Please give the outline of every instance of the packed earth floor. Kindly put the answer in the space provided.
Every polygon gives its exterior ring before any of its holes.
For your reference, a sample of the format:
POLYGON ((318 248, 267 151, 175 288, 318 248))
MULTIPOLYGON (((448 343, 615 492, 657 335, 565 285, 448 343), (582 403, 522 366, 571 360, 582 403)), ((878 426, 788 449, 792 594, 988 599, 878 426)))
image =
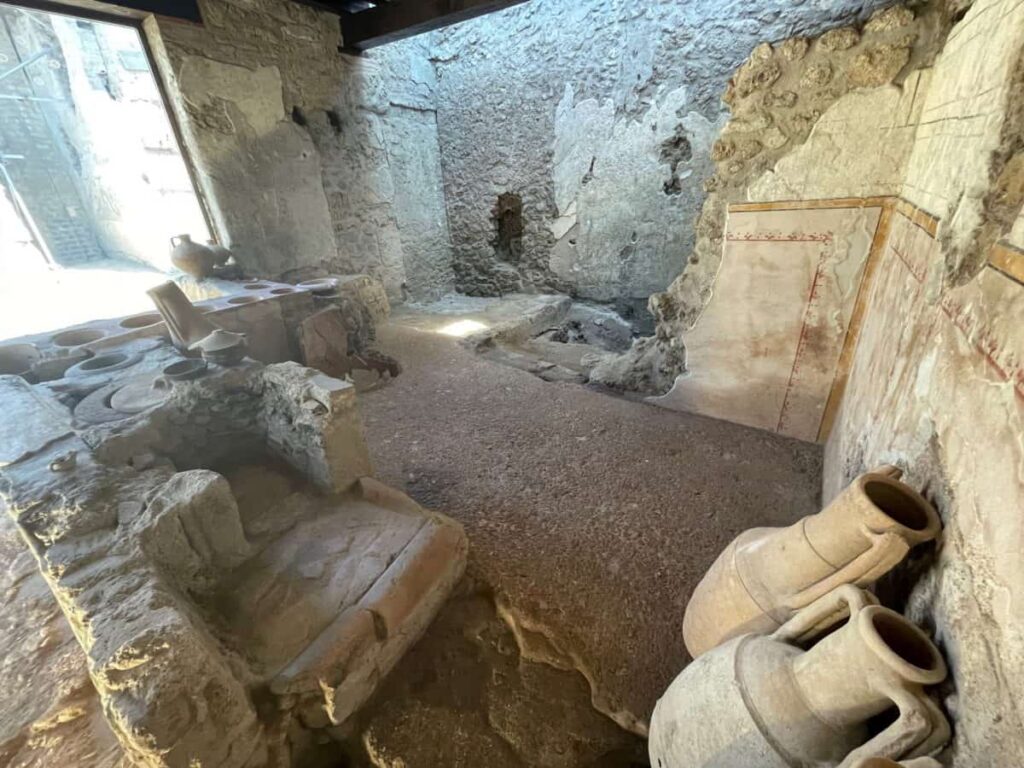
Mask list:
MULTIPOLYGON (((378 477, 428 507, 446 513, 465 525, 471 546, 468 576, 421 642, 404 658, 364 711, 322 748, 325 766, 370 765, 407 768, 565 766, 617 767, 647 764, 642 733, 656 698, 687 661, 679 627, 690 592, 719 551, 741 530, 755 525, 784 525, 819 509, 821 453, 818 447, 729 423, 665 410, 566 383, 549 383, 529 373, 479 357, 451 337, 420 329, 400 318, 379 330, 378 347, 402 361, 403 374, 360 396, 360 406, 378 477)), ((7 555, 0 612, 0 670, 7 695, 0 710, 0 765, 49 766, 55 754, 79 766, 120 766, 118 750, 101 717, 81 653, 26 550, 4 514, 1 542, 7 555)))

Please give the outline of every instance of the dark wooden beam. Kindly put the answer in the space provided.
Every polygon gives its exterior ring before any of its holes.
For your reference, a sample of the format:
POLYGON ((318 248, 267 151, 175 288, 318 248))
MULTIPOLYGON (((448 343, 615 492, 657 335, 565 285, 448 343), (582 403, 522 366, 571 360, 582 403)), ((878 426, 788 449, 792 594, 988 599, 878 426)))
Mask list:
POLYGON ((110 4, 148 13, 200 23, 202 18, 197 0, 114 0, 110 4))
POLYGON ((199 23, 203 21, 197 0, 15 0, 13 4, 29 8, 101 21, 118 21, 126 18, 138 20, 150 14, 154 14, 199 23))
POLYGON ((519 4, 528 0, 397 0, 362 12, 341 14, 344 45, 347 49, 364 50, 450 25, 519 4))

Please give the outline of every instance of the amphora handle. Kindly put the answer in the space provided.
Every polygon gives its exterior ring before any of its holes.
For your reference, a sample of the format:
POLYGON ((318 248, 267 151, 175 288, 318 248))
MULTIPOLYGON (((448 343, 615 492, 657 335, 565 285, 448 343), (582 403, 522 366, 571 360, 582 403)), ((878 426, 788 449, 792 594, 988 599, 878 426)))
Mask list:
MULTIPOLYGON (((894 688, 888 692, 900 712, 898 718, 883 731, 850 753, 836 768, 856 768, 871 757, 885 757, 895 760, 903 758, 921 758, 938 753, 951 739, 951 731, 948 721, 936 703, 917 685, 909 689, 894 688)), ((913 759, 903 765, 921 768, 939 763, 913 759)))
POLYGON ((844 585, 866 586, 876 581, 903 560, 909 552, 910 546, 906 540, 893 531, 878 533, 863 525, 860 532, 870 543, 869 548, 831 575, 796 594, 789 597, 784 604, 791 610, 799 610, 806 607, 844 585))
POLYGON ((847 617, 851 617, 868 606, 878 604, 877 598, 873 594, 849 584, 841 584, 799 611, 772 634, 772 638, 784 642, 797 643, 814 638, 847 617))

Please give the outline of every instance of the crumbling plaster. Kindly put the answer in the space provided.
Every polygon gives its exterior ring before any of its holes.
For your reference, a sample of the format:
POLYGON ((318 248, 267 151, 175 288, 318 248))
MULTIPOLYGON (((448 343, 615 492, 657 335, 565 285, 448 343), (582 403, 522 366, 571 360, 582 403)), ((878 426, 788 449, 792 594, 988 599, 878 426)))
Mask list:
MULTIPOLYGON (((859 469, 884 460, 908 467, 913 481, 931 495, 944 519, 945 533, 939 548, 903 576, 910 615, 934 627, 949 660, 955 683, 944 697, 957 731, 950 763, 956 767, 1024 763, 1020 701, 1024 700, 1024 635, 1020 622, 1024 577, 1018 554, 1023 534, 1019 513, 1024 503, 1024 373, 1024 282, 986 262, 992 251, 978 248, 1002 237, 1020 247, 1020 198, 1015 199, 1016 215, 991 215, 991 191, 1008 181, 993 168, 1017 166, 1023 148, 1009 137, 1020 131, 1018 74, 1024 55, 1024 5, 1007 0, 977 0, 952 32, 933 69, 920 127, 912 151, 903 193, 941 218, 936 237, 902 238, 896 222, 874 288, 842 408, 826 451, 825 495, 828 499, 859 469), (978 238, 989 227, 995 233, 978 238)), ((1005 188, 1020 188, 1020 173, 1005 188)))
POLYGON ((526 288, 564 291, 585 298, 618 303, 618 309, 643 316, 648 295, 664 288, 683 268, 695 241, 693 223, 705 196, 700 184, 711 174, 712 139, 725 118, 719 98, 730 75, 757 43, 817 32, 884 3, 713 2, 632 4, 611 0, 534 0, 526 4, 453 27, 438 34, 433 53, 438 74, 438 117, 446 196, 454 241, 454 265, 458 289, 473 294, 493 294, 526 288), (515 265, 495 258, 493 208, 500 194, 510 192, 522 197, 524 224, 522 255, 515 265))
POLYGON ((203 25, 186 24, 163 18, 147 20, 146 31, 220 238, 230 244, 245 269, 254 275, 298 279, 324 273, 367 273, 382 280, 392 300, 410 295, 431 298, 451 289, 449 239, 440 181, 440 164, 433 106, 433 71, 415 40, 361 58, 339 53, 341 38, 337 16, 292 3, 203 0, 203 25))
POLYGON ((761 42, 731 77, 722 97, 732 114, 712 148, 715 173, 703 183, 707 192, 695 228, 695 241, 682 271, 665 292, 651 295, 649 306, 657 321, 656 335, 638 340, 626 355, 607 359, 594 370, 591 379, 610 386, 664 394, 687 369, 686 333, 693 329, 712 298, 722 259, 723 236, 729 204, 750 201, 894 194, 902 184, 899 169, 906 166, 914 133, 913 120, 918 113, 928 78, 916 71, 931 64, 950 26, 949 9, 940 2, 911 9, 897 5, 877 12, 862 25, 835 27, 813 39, 797 36, 773 44, 761 42), (871 149, 860 146, 844 155, 846 135, 862 137, 871 149))

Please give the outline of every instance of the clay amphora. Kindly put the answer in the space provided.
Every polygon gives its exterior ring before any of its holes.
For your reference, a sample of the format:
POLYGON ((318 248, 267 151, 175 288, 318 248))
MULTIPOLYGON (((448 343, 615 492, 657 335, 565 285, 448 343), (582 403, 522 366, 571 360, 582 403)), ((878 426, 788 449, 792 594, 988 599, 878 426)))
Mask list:
POLYGON ((207 241, 207 247, 214 254, 216 266, 224 266, 234 256, 229 248, 211 239, 207 241))
POLYGON ((218 263, 218 255, 208 247, 199 243, 193 242, 190 235, 185 234, 171 237, 171 261, 180 270, 194 277, 199 278, 207 277, 213 273, 214 266, 218 263))
POLYGON ((196 309, 177 285, 173 281, 168 281, 147 291, 165 322, 175 347, 184 351, 209 336, 218 328, 196 309))
POLYGON ((727 640, 748 633, 772 632, 800 609, 842 584, 867 586, 897 565, 914 545, 936 538, 941 529, 940 518, 932 505, 910 487, 899 482, 900 470, 887 466, 859 476, 825 509, 786 528, 753 528, 739 535, 718 557, 694 591, 684 614, 683 635, 687 649, 694 658, 727 640))
POLYGON ((735 638, 696 659, 675 679, 658 702, 651 720, 649 746, 651 765, 660 768, 791 768, 795 766, 832 766, 851 768, 868 757, 912 758, 936 753, 949 740, 950 728, 943 714, 922 688, 943 681, 947 667, 929 638, 901 615, 875 604, 869 592, 843 585, 801 611, 770 636, 748 635, 735 638), (895 706, 899 717, 877 735, 869 738, 868 721, 895 706), (848 622, 804 651, 799 645, 820 634, 848 613, 848 622))

